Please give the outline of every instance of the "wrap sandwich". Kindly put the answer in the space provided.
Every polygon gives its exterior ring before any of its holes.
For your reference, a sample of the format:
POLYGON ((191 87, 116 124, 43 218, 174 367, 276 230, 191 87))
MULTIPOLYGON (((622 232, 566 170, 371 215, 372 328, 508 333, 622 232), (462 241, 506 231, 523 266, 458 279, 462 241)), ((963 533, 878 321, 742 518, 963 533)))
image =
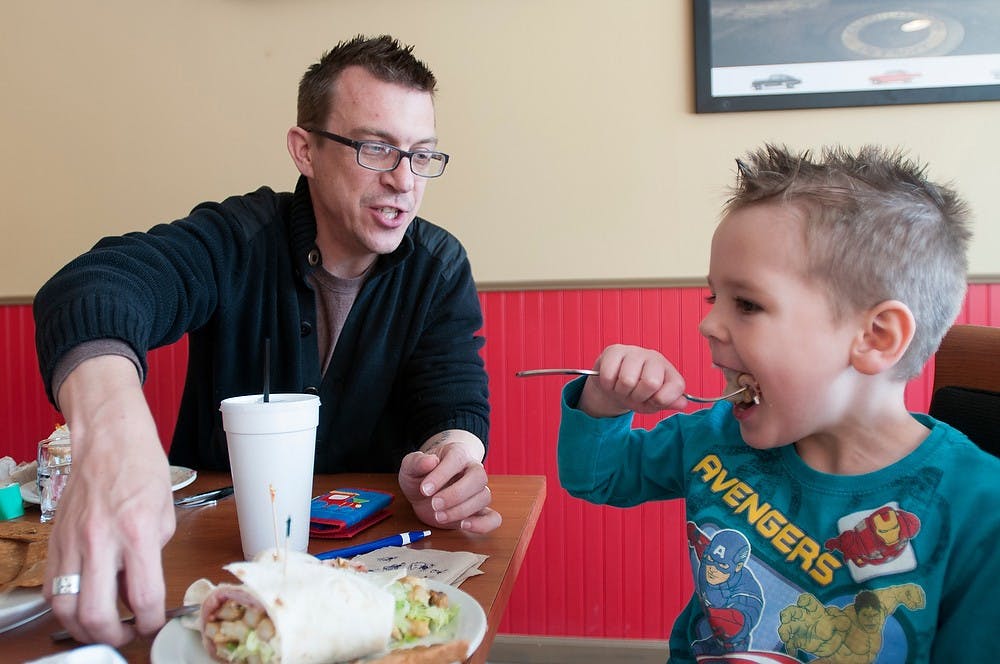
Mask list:
POLYGON ((183 620, 185 625, 199 631, 207 654, 218 662, 263 664, 290 663, 314 664, 349 661, 413 644, 416 640, 442 630, 456 615, 457 609, 447 606, 446 595, 428 590, 423 580, 395 573, 371 574, 343 560, 321 561, 307 554, 269 552, 264 552, 252 562, 235 562, 223 567, 243 583, 214 584, 203 578, 190 585, 184 599, 185 604, 200 604, 200 614, 183 620))
POLYGON ((196 625, 208 654, 219 662, 300 663, 304 664, 348 661, 387 649, 393 626, 395 599, 383 586, 393 578, 362 573, 346 567, 325 564, 306 554, 289 553, 286 561, 282 556, 265 553, 253 562, 235 562, 223 567, 243 583, 214 585, 204 579, 194 582, 185 595, 185 604, 201 604, 201 610, 196 625))

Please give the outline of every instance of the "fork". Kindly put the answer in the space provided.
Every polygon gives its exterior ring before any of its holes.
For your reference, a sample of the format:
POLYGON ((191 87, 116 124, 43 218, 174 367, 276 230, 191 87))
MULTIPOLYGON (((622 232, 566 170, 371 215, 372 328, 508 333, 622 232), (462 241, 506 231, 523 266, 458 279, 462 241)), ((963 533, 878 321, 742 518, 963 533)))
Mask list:
MULTIPOLYGON (((550 368, 542 369, 525 370, 517 372, 515 376, 522 377, 565 374, 572 375, 597 376, 599 372, 589 369, 550 368)), ((750 389, 747 385, 735 391, 718 397, 711 398, 694 396, 686 393, 681 395, 689 401, 700 403, 712 403, 725 400, 729 400, 737 396, 745 393, 749 393, 750 389)), ((756 395, 752 395, 755 402, 757 398, 756 395)))
MULTIPOLYGON (((169 609, 165 613, 165 617, 168 621, 174 618, 192 614, 200 610, 201 604, 191 604, 169 609)), ((66 630, 62 630, 51 633, 50 637, 53 642, 59 642, 73 639, 72 635, 66 630)), ((135 617, 132 616, 121 620, 122 624, 135 624, 135 617)))

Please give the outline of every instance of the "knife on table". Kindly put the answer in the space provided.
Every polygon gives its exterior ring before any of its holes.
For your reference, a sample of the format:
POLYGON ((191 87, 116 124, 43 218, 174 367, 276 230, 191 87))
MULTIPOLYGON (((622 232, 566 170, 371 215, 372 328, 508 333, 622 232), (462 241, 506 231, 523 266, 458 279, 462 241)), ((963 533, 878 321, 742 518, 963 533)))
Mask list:
POLYGON ((175 499, 174 504, 180 507, 191 506, 198 504, 220 500, 233 494, 234 490, 234 486, 228 486, 217 489, 181 498, 175 499))

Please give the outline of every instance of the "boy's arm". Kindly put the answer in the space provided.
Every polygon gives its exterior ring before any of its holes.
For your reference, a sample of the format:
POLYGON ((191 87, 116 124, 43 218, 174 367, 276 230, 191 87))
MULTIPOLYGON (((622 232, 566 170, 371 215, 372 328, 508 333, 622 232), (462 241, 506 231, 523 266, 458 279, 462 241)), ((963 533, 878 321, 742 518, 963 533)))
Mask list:
POLYGON ((577 379, 564 387, 557 449, 558 471, 561 485, 573 496, 595 503, 626 507, 649 501, 680 497, 683 491, 682 452, 683 429, 678 418, 668 418, 652 431, 632 428, 633 413, 627 412, 617 417, 595 418, 577 408, 584 384, 591 379, 577 379))
POLYGON ((937 631, 934 638, 931 662, 944 664, 957 661, 970 662, 989 662, 997 660, 996 628, 1000 623, 1000 603, 997 599, 995 582, 1000 576, 1000 557, 995 550, 1000 539, 1000 527, 994 518, 983 518, 980 533, 967 533, 961 548, 967 554, 962 561, 957 561, 940 603, 937 631))

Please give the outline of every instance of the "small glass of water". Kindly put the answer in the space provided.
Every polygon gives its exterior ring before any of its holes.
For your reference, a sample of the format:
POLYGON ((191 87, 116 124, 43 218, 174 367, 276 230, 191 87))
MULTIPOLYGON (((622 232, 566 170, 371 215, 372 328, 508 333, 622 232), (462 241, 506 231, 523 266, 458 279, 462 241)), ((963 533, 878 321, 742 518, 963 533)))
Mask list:
POLYGON ((54 519, 58 501, 69 479, 71 468, 71 449, 69 432, 64 427, 55 432, 53 436, 39 443, 38 452, 37 480, 41 511, 41 523, 49 522, 54 519))

